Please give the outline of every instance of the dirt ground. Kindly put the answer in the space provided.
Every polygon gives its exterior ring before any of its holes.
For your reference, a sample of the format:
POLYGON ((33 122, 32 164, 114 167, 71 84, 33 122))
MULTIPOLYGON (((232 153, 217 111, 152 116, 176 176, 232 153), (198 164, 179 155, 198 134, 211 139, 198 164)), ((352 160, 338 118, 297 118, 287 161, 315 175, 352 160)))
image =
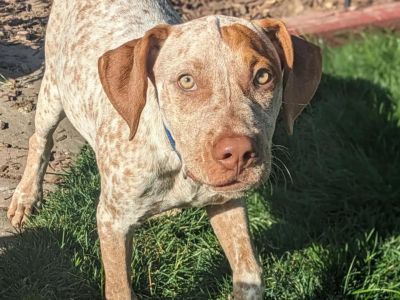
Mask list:
POLYGON ((346 8, 350 9, 354 9, 380 3, 396 2, 392 0, 171 0, 176 10, 182 14, 184 20, 188 20, 212 14, 217 14, 230 15, 238 17, 244 17, 253 19, 265 17, 288 17, 307 14, 313 11, 341 10, 346 8))
MULTIPOLYGON (((44 35, 52 0, 0 0, 0 236, 6 235, 11 229, 5 219, 5 212, 15 188, 22 175, 25 165, 29 137, 33 132, 36 101, 44 69, 44 35)), ((174 6, 183 16, 184 21, 210 14, 224 14, 252 18, 258 18, 270 16, 278 17, 298 15, 314 10, 325 10, 344 9, 344 0, 213 0, 171 0, 174 6)), ((51 190, 60 179, 58 175, 68 168, 84 142, 80 136, 72 127, 68 121, 64 120, 54 134, 55 144, 50 162, 45 178, 45 192, 51 190)), ((392 2, 388 0, 352 0, 350 9, 375 3, 392 2)))
MULTIPOLYGON (((44 52, 43 47, 45 28, 50 8, 49 1, 33 0, 0 0, 0 237, 8 234, 12 229, 5 220, 5 212, 11 199, 12 194, 22 175, 25 165, 28 147, 28 140, 34 129, 34 117, 37 98, 44 69, 44 52)), ((50 164, 46 172, 44 189, 45 193, 54 188, 55 184, 61 179, 58 175, 69 166, 80 149, 84 142, 80 136, 65 119, 54 134, 55 143, 50 164)))

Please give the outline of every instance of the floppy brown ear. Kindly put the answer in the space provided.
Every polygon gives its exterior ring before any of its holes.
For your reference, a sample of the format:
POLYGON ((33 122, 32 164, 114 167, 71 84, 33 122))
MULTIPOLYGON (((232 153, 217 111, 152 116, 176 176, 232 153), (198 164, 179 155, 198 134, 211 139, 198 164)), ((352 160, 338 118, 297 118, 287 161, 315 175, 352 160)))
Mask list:
POLYGON ((132 40, 115 49, 108 51, 99 58, 98 63, 98 70, 101 83, 106 94, 112 104, 117 111, 127 123, 130 129, 130 141, 135 136, 139 123, 141 113, 145 105, 147 91, 148 81, 158 50, 169 35, 170 29, 170 25, 159 25, 146 32, 143 38, 132 40))
POLYGON ((293 126, 295 120, 310 101, 314 95, 320 82, 322 71, 322 59, 320 49, 319 47, 300 38, 292 35, 292 41, 294 52, 294 62, 292 71, 287 74, 286 82, 283 93, 283 111, 288 133, 291 135, 293 132, 293 126))
POLYGON ((320 82, 322 71, 322 59, 319 47, 300 38, 289 34, 283 22, 275 19, 263 19, 254 21, 258 25, 262 27, 273 43, 280 57, 284 70, 283 110, 284 117, 288 133, 292 134, 295 120, 310 101, 314 94, 320 82))

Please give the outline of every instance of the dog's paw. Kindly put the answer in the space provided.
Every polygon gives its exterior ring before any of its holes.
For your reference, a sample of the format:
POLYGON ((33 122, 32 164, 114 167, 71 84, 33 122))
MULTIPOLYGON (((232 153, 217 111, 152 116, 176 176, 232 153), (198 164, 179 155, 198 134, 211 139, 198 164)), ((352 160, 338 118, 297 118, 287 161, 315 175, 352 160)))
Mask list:
POLYGON ((21 193, 17 187, 14 193, 10 204, 7 212, 7 216, 12 225, 13 226, 18 228, 23 226, 23 225, 27 220, 32 213, 34 207, 38 202, 40 198, 39 193, 21 193))
POLYGON ((234 282, 233 295, 233 299, 236 300, 262 300, 263 298, 263 288, 261 284, 257 283, 256 283, 234 282))

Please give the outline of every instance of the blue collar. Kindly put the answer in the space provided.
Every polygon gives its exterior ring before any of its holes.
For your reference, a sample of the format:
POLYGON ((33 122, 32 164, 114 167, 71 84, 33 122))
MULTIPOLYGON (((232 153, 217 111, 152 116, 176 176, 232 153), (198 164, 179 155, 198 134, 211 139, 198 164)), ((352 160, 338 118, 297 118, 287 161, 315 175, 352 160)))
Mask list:
POLYGON ((176 143, 170 131, 166 126, 164 122, 163 121, 163 126, 166 133, 168 139, 172 148, 177 155, 180 161, 181 161, 181 156, 179 152, 177 151, 176 147, 176 143))
MULTIPOLYGON (((176 143, 172 135, 172 134, 165 124, 163 120, 163 126, 168 139, 171 146, 173 150, 177 155, 180 161, 182 161, 180 153, 177 151, 176 147, 176 143)), ((159 104, 158 96, 156 98, 157 102, 158 106, 159 104)))

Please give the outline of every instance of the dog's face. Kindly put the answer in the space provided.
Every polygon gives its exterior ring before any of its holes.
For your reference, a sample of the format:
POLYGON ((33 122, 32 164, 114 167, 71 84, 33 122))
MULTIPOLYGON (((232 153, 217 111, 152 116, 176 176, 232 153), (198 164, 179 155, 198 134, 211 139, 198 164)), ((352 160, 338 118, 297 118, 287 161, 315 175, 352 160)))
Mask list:
POLYGON ((211 189, 225 195, 235 197, 256 185, 269 175, 271 164, 271 142, 276 120, 283 102, 286 122, 291 132, 294 120, 314 94, 321 75, 321 60, 318 48, 300 39, 292 40, 282 22, 272 19, 268 19, 251 22, 236 18, 221 16, 215 16, 198 19, 181 25, 164 25, 153 28, 141 39, 130 42, 105 54, 99 61, 99 71, 105 91, 115 107, 128 123, 133 138, 145 101, 148 77, 155 87, 161 112, 166 126, 172 134, 181 157, 185 173, 198 183, 207 185, 211 189), (293 66, 293 59, 303 59, 297 63, 293 66))

